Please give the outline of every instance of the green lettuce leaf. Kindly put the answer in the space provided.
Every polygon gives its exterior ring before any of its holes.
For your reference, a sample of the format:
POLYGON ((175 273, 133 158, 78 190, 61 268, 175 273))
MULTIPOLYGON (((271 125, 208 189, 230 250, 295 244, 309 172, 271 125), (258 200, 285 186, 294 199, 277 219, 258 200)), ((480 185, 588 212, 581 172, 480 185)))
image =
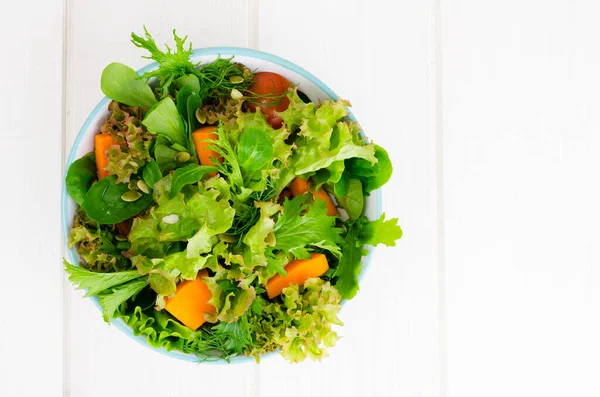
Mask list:
POLYGON ((196 183, 201 180, 203 176, 211 172, 216 171, 216 167, 210 166, 205 166, 194 164, 190 164, 186 166, 178 169, 174 172, 173 177, 171 191, 171 198, 178 194, 185 185, 192 184, 196 183))
POLYGON ((72 265, 65 260, 63 260, 66 272, 69 274, 69 279, 72 283, 77 285, 77 289, 87 289, 85 297, 96 295, 111 288, 145 276, 135 271, 128 271, 105 273, 92 272, 80 267, 72 265))
POLYGON ((191 280, 196 278, 199 271, 204 268, 208 258, 205 256, 199 256, 190 258, 185 251, 182 251, 168 255, 161 259, 155 259, 155 266, 164 270, 169 274, 180 274, 182 279, 191 280))
POLYGON ((396 245, 396 241, 402 237, 402 230, 398 224, 398 218, 393 218, 386 221, 385 218, 385 213, 382 213, 381 217, 377 220, 366 223, 362 228, 358 236, 359 240, 364 244, 376 245, 381 244, 392 247, 396 245))
POLYGON ((185 241, 192 237, 200 227, 192 212, 187 206, 183 194, 179 194, 173 198, 162 202, 151 211, 150 215, 158 221, 158 240, 165 242, 185 241))
MULTIPOLYGON (((175 159, 179 152, 179 151, 172 148, 163 143, 157 143, 154 150, 154 155, 161 174, 166 174, 177 167, 177 163, 175 159)), ((159 142, 161 138, 156 140, 159 142)))
MULTIPOLYGON (((289 166, 294 168, 296 176, 315 172, 321 169, 329 167, 332 163, 341 161, 351 158, 361 158, 372 164, 376 163, 374 144, 368 144, 359 135, 360 129, 357 123, 343 121, 348 113, 345 107, 350 105, 347 101, 340 100, 336 101, 327 100, 317 106, 312 103, 305 104, 298 96, 294 89, 288 96, 290 100, 290 105, 280 116, 289 130, 299 129, 295 144, 297 148, 289 159, 289 166)), ((341 177, 340 165, 336 165, 333 170, 333 182, 341 177)))
POLYGON ((363 190, 361 182, 359 179, 350 178, 348 181, 348 187, 345 195, 338 197, 336 197, 338 201, 346 211, 351 220, 355 220, 359 218, 362 214, 364 205, 364 201, 363 190))
POLYGON ((153 134, 164 136, 171 140, 174 143, 187 147, 187 141, 185 127, 174 102, 170 97, 166 97, 150 109, 150 110, 143 119, 142 124, 147 127, 148 131, 153 134))
POLYGON ((241 168, 246 171, 256 171, 261 169, 270 162, 272 161, 273 149, 270 139, 262 129, 256 128, 246 128, 243 132, 237 148, 238 160, 241 168))
MULTIPOLYGON (((272 152, 270 161, 266 163, 272 167, 277 161, 283 165, 287 164, 287 160, 292 153, 292 145, 287 144, 286 142, 291 132, 285 128, 281 128, 277 130, 273 129, 268 123, 262 112, 255 112, 241 113, 238 114, 238 128, 240 131, 257 130, 263 131, 270 142, 272 152)), ((267 143, 265 140, 265 146, 267 143)))
POLYGON ((318 247, 329 251, 339 257, 341 253, 338 243, 342 229, 335 227, 335 217, 327 216, 326 203, 322 200, 318 200, 309 206, 306 202, 306 194, 284 202, 282 215, 278 218, 274 227, 275 241, 274 250, 281 250, 291 253, 297 258, 305 259, 309 257, 309 247, 318 247))
POLYGON ((399 239, 402 235, 402 231, 397 224, 398 219, 395 218, 385 221, 385 213, 377 220, 373 221, 369 221, 366 217, 362 216, 355 221, 348 224, 342 250, 342 256, 332 276, 336 279, 335 286, 345 299, 352 299, 358 291, 358 276, 361 270, 361 258, 368 253, 363 247, 366 244, 374 245, 383 244, 390 246, 395 246, 395 240, 399 239))
POLYGON ((150 160, 146 165, 143 170, 143 179, 149 188, 153 188, 154 184, 162 178, 162 174, 160 168, 154 160, 150 160))
POLYGON ((319 189, 322 185, 326 184, 333 185, 337 184, 341 180, 344 173, 345 167, 344 161, 335 161, 325 168, 319 170, 309 175, 312 181, 315 186, 315 189, 319 189))
POLYGON ((139 107, 146 110, 155 104, 157 101, 151 88, 147 85, 146 81, 142 80, 133 69, 120 63, 115 62, 110 64, 103 70, 101 78, 101 90, 107 97, 126 105, 139 107))
POLYGON ((154 272, 149 274, 148 278, 148 282, 151 288, 157 293, 159 297, 172 296, 176 291, 176 277, 173 276, 167 273, 159 272, 154 272))
POLYGON ((267 261, 266 252, 268 246, 274 246, 275 242, 274 229, 275 222, 271 217, 282 209, 280 205, 270 202, 255 202, 255 206, 260 209, 260 217, 256 223, 247 232, 242 241, 248 247, 245 254, 246 256, 245 262, 254 266, 267 266, 267 261))
POLYGON ((217 175, 204 182, 205 189, 213 189, 218 191, 221 199, 227 200, 231 200, 231 187, 226 180, 218 175, 217 175))
POLYGON ((346 166, 350 175, 362 181, 364 191, 368 193, 381 187, 390 179, 393 169, 388 153, 380 145, 375 145, 375 156, 377 159, 377 163, 373 164, 363 159, 358 158, 354 158, 346 161, 346 166))
POLYGON ((227 198, 229 194, 222 184, 217 178, 208 183, 208 187, 201 182, 196 189, 185 193, 177 193, 174 198, 169 198, 176 181, 175 176, 169 176, 160 180, 154 185, 153 196, 158 205, 150 210, 146 216, 136 218, 133 223, 129 237, 131 243, 130 254, 142 254, 154 257, 163 257, 168 246, 162 243, 188 242, 186 253, 188 258, 197 258, 202 254, 210 252, 212 247, 218 242, 217 235, 226 232, 232 225, 235 212, 227 198))
POLYGON ((131 244, 128 252, 132 255, 137 255, 142 254, 150 257, 159 258, 165 256, 169 245, 159 240, 159 220, 158 220, 150 216, 148 217, 138 217, 134 218, 130 233, 129 232, 128 238, 131 244))
POLYGON ((345 122, 338 122, 333 128, 331 136, 331 140, 315 139, 304 136, 299 137, 295 144, 299 147, 290 159, 290 166, 294 168, 297 175, 301 175, 319 170, 327 167, 334 162, 356 157, 365 159, 373 164, 377 162, 374 152, 374 144, 364 144, 358 134, 359 130, 357 125, 353 123, 349 125, 345 122))
POLYGON ((108 322, 113 318, 116 311, 120 306, 143 290, 148 284, 146 279, 136 279, 121 285, 111 288, 110 291, 105 291, 99 294, 100 304, 102 306, 102 310, 104 321, 108 322))
POLYGON ((327 355, 327 348, 333 346, 338 339, 337 333, 332 329, 332 325, 343 325, 336 315, 340 309, 341 295, 330 283, 317 278, 308 280, 303 286, 293 285, 283 290, 282 301, 267 301, 262 298, 257 298, 256 310, 248 311, 249 330, 254 342, 245 352, 259 359, 261 355, 278 349, 282 350, 281 355, 290 362, 301 362, 307 357, 319 360, 327 355))
POLYGON ((210 322, 222 321, 228 323, 237 321, 243 315, 247 312, 256 296, 256 292, 254 287, 241 283, 237 285, 231 280, 227 270, 219 271, 214 277, 208 277, 204 279, 212 295, 210 302, 215 308, 217 313, 205 313, 206 320, 210 322))
POLYGON ((277 192, 273 185, 272 181, 278 178, 281 171, 287 165, 287 161, 292 151, 292 146, 285 142, 290 133, 285 127, 275 131, 267 122, 261 112, 251 113, 238 112, 236 122, 222 123, 216 132, 219 137, 210 148, 223 157, 223 163, 218 165, 219 171, 229 182, 232 186, 232 192, 237 196, 236 201, 244 202, 252 192, 256 192, 261 197, 257 197, 258 201, 266 201, 266 194, 272 193, 273 197, 277 192))
POLYGON ((193 196, 186 203, 200 227, 194 236, 188 240, 188 257, 194 257, 204 253, 210 252, 213 245, 217 243, 212 238, 212 237, 225 232, 232 226, 235 211, 231 206, 228 200, 224 199, 218 199, 221 191, 214 189, 207 189, 203 194, 198 193, 193 196))

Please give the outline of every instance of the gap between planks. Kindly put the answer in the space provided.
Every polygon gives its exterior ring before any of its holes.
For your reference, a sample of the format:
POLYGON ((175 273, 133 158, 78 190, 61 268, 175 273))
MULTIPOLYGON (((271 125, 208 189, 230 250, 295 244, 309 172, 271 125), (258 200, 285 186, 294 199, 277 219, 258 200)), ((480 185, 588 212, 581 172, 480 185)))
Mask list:
POLYGON ((447 371, 446 326, 445 254, 444 219, 443 140, 443 112, 442 89, 443 70, 441 24, 441 0, 431 0, 430 7, 431 11, 430 22, 430 68, 429 72, 431 92, 431 131, 434 144, 434 151, 435 189, 436 233, 434 237, 436 242, 437 268, 438 344, 438 380, 440 397, 447 397, 447 371))

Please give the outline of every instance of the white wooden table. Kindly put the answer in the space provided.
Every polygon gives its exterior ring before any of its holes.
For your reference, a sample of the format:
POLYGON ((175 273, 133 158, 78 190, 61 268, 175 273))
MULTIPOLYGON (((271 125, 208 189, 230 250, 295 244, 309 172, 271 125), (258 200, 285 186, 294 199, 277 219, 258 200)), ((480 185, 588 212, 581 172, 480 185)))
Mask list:
POLYGON ((600 98, 600 4, 593 0, 533 0, 317 1, 233 0, 138 1, 47 0, 0 5, 2 95, 0 99, 0 163, 4 171, 0 199, 4 222, 1 233, 0 396, 346 396, 487 396, 596 396, 600 394, 600 246, 599 242, 600 98), (358 296, 342 310, 343 338, 324 362, 290 365, 279 358, 231 366, 195 365, 165 357, 137 344, 104 322, 92 303, 74 291, 62 273, 59 197, 64 160, 81 124, 100 98, 99 75, 106 64, 117 60, 137 68, 146 63, 128 39, 131 30, 139 32, 145 23, 159 42, 170 41, 172 28, 189 35, 195 47, 220 46, 248 47, 274 53, 308 69, 354 105, 354 111, 368 135, 389 150, 396 170, 384 193, 384 210, 399 219, 406 234, 395 249, 378 249, 358 296))

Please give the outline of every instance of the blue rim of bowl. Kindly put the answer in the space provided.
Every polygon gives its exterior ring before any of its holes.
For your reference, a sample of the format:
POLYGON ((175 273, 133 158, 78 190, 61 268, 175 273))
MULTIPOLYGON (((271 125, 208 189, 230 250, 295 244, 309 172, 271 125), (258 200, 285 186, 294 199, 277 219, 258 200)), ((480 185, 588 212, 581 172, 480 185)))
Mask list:
MULTIPOLYGON (((273 63, 292 71, 305 78, 314 84, 329 97, 334 100, 338 99, 338 95, 313 74, 289 61, 274 55, 256 50, 234 47, 210 47, 193 50, 192 56, 222 55, 245 56, 263 60, 273 63)), ((169 351, 163 348, 153 348, 142 335, 134 335, 133 329, 126 325, 122 319, 115 319, 110 323, 122 332, 139 343, 153 350, 170 357, 181 360, 199 363, 199 358, 193 355, 175 351, 169 351)), ((65 166, 63 181, 69 167, 75 159, 76 154, 85 134, 88 130, 92 121, 98 113, 107 109, 110 99, 105 96, 92 111, 81 128, 74 142, 65 166)), ((69 223, 68 214, 68 206, 69 198, 64 181, 61 200, 63 239, 68 242, 69 223)), ((359 277, 359 281, 363 279, 365 273, 372 259, 374 251, 374 247, 369 247, 367 256, 363 263, 359 277)), ((249 362, 255 362, 255 358, 244 356, 237 356, 230 359, 231 364, 249 362)), ((373 192, 377 199, 377 206, 376 211, 377 217, 381 216, 382 210, 382 197, 381 190, 373 192)), ((75 250, 66 248, 70 261, 75 264, 79 264, 75 250)), ((158 67, 156 61, 138 70, 138 75, 158 67)), ((98 297, 92 297, 92 302, 101 310, 98 297)), ((230 364, 222 360, 206 362, 212 364, 230 364)), ((274 352, 262 355, 261 359, 274 355, 278 352, 274 352)), ((357 121, 350 110, 348 117, 352 120, 357 121)))

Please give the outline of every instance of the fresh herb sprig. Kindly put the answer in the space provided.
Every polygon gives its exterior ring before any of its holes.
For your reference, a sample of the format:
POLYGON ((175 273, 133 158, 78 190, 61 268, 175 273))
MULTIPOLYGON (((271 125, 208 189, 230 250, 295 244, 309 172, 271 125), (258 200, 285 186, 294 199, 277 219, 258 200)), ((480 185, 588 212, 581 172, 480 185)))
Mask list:
POLYGON ((220 58, 213 62, 202 66, 198 63, 191 62, 189 57, 193 54, 191 42, 186 46, 187 37, 179 37, 174 29, 173 33, 175 44, 174 51, 166 44, 167 52, 161 51, 156 42, 145 27, 143 37, 134 33, 131 34, 131 41, 136 46, 149 51, 151 55, 143 57, 156 61, 159 65, 157 69, 145 73, 142 77, 146 79, 157 78, 159 82, 158 92, 162 98, 169 96, 173 84, 177 79, 190 75, 197 77, 199 81, 200 95, 203 99, 213 99, 230 95, 232 90, 247 91, 253 83, 253 72, 237 63, 232 63, 232 58, 220 58))

